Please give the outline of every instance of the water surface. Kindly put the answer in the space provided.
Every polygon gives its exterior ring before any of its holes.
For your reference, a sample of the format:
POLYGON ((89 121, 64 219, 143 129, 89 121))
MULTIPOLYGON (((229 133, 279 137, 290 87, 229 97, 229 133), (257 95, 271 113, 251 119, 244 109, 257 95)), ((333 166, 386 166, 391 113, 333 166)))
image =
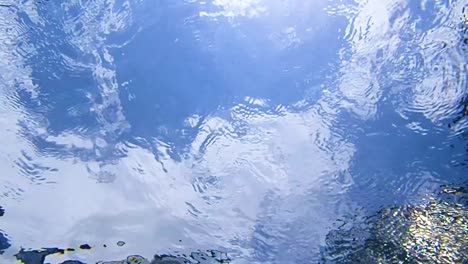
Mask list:
MULTIPOLYGON (((47 257, 47 262, 58 263, 70 258, 91 264, 101 260, 121 260, 134 253, 150 258, 155 254, 187 254, 199 250, 218 250, 227 253, 234 263, 349 263, 348 255, 363 247, 373 231, 370 219, 389 208, 425 207, 431 201, 438 201, 444 186, 467 187, 467 155, 468 97, 467 93, 468 9, 464 1, 352 0, 207 0, 152 1, 148 0, 62 0, 58 1, 4 0, 0 9, 0 166, 0 202, 6 213, 0 220, 0 226, 11 245, 3 255, 6 263, 15 263, 13 257, 20 249, 65 248, 88 244, 94 249, 47 257), (340 247, 329 237, 348 228, 362 227, 362 231, 347 235, 346 246, 340 247), (117 246, 116 241, 125 241, 125 246, 117 246)), ((463 220, 467 218, 465 206, 457 209, 463 220)), ((464 256, 449 254, 450 261, 464 256)), ((455 203, 466 206, 466 199, 455 203)))

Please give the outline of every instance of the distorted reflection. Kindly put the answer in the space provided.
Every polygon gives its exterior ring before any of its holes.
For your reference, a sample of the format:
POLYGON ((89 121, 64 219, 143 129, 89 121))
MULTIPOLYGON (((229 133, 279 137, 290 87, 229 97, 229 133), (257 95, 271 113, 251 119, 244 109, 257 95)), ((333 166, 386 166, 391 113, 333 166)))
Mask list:
POLYGON ((60 2, 27 0, 0 6, 0 134, 3 140, 0 155, 0 198, 7 213, 0 220, 0 259, 8 263, 17 258, 33 258, 56 263, 157 263, 183 261, 219 263, 232 257, 236 263, 309 263, 367 260, 371 263, 402 261, 445 263, 466 260, 467 198, 452 198, 463 187, 446 187, 439 196, 440 186, 465 186, 467 162, 467 9, 462 1, 310 1, 218 0, 206 1, 76 0, 60 2))

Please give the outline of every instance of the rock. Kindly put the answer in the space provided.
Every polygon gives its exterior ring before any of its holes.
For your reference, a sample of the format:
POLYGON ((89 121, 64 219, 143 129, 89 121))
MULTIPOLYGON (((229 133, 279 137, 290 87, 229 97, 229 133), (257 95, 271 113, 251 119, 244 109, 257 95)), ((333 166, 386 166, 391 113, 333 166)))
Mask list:
POLYGON ((468 208, 466 200, 466 188, 449 188, 443 187, 439 199, 425 204, 417 205, 409 205, 384 209, 379 212, 370 223, 372 227, 367 230, 363 228, 352 228, 348 230, 335 230, 329 233, 327 239, 328 245, 323 262, 328 263, 447 263, 467 263, 468 257, 468 208))

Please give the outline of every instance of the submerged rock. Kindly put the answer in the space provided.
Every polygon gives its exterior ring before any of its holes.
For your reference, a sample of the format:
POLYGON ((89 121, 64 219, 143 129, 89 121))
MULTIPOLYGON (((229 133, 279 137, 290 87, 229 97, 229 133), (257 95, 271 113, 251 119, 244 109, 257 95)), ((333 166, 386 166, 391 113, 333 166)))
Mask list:
POLYGON ((49 255, 65 252, 61 249, 57 248, 43 248, 45 249, 37 250, 26 251, 22 249, 21 248, 20 252, 15 255, 16 259, 25 264, 44 264, 45 260, 45 258, 49 255))
POLYGON ((330 233, 327 238, 328 246, 323 262, 328 263, 468 263, 468 220, 467 193, 465 188, 452 188, 444 187, 438 200, 423 205, 411 205, 382 209, 371 221, 372 227, 367 230, 357 228, 346 230, 336 230, 330 233))
POLYGON ((118 261, 101 261, 96 264, 149 264, 150 262, 143 257, 142 257, 138 255, 127 256, 126 260, 118 261))
MULTIPOLYGON (((6 249, 8 249, 11 245, 8 238, 5 233, 4 234, 2 230, 0 230, 0 254, 2 254, 4 253, 6 249)), ((4 215, 5 211, 3 208, 3 207, 0 206, 0 217, 4 215)))
POLYGON ((209 254, 202 252, 193 252, 190 257, 186 257, 167 255, 155 255, 151 262, 146 259, 142 257, 137 255, 129 256, 126 260, 116 261, 101 261, 96 264, 209 264, 230 263, 230 260, 225 253, 220 252, 216 251, 207 251, 211 254, 209 254))
POLYGON ((463 263, 463 261, 468 261, 468 212, 466 207, 454 203, 442 202, 438 203, 434 202, 424 206, 408 206, 397 208, 387 209, 382 212, 375 227, 376 232, 373 238, 367 241, 364 248, 355 254, 354 260, 364 259, 375 260, 375 263, 395 263, 402 260, 406 263, 463 263))
MULTIPOLYGON (((149 261, 144 257, 137 255, 130 255, 125 260, 109 261, 100 261, 95 264, 209 264, 230 263, 230 260, 225 253, 217 251, 207 251, 207 253, 203 252, 193 252, 190 256, 180 257, 182 256, 162 255, 155 255, 152 261, 149 261)), ((16 259, 25 264, 45 264, 47 256, 55 254, 63 254, 69 251, 74 251, 69 249, 51 248, 45 248, 38 250, 30 250, 26 251, 22 249, 20 252, 15 255, 16 259)), ((87 264, 77 260, 68 260, 66 261, 59 264, 87 264)))

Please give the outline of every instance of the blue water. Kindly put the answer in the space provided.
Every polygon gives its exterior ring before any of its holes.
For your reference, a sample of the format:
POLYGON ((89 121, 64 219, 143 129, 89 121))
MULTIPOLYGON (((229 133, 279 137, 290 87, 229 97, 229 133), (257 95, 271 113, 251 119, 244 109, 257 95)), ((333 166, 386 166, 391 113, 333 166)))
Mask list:
MULTIPOLYGON (((9 245, 1 257, 3 263, 17 263, 13 256, 22 249, 33 250, 45 247, 74 248, 87 243, 94 249, 48 256, 47 261, 56 264, 72 258, 89 264, 101 260, 121 260, 134 253, 149 258, 157 254, 189 254, 198 250, 216 250, 227 254, 233 263, 342 263, 330 254, 337 246, 330 241, 330 234, 344 226, 366 226, 382 209, 424 204, 438 197, 442 186, 468 186, 468 92, 467 83, 468 39, 468 7, 464 1, 355 0, 52 0, 2 0, 0 8, 0 204, 5 210, 0 227, 9 245), (116 241, 125 241, 125 246, 117 246, 116 241)), ((354 234, 348 245, 358 248, 368 235, 354 234)), ((346 255, 349 247, 339 254, 346 255)))

